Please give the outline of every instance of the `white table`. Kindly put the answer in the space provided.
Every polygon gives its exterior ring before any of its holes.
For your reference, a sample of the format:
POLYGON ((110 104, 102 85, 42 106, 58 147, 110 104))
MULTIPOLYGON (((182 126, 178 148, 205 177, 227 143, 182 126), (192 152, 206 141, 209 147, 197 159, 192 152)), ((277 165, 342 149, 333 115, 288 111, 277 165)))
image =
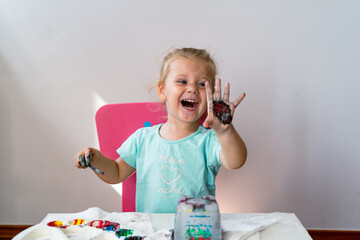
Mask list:
MULTIPOLYGON (((221 214, 222 229, 228 229, 224 234, 223 240, 270 240, 312 240, 307 231, 295 215, 291 213, 276 213, 247 213, 221 214), (232 228, 237 231, 228 231, 232 228)), ((98 219, 104 219, 117 217, 121 218, 133 213, 108 213, 98 208, 89 208, 88 210, 77 213, 55 213, 49 214, 44 218, 42 222, 27 229, 17 235, 13 240, 28 239, 46 239, 51 238, 51 233, 57 231, 64 236, 56 237, 56 239, 69 239, 57 228, 48 227, 46 224, 51 221, 58 220, 64 220, 66 221, 77 218, 83 218, 88 221, 98 219), (40 236, 38 232, 45 232, 44 236, 40 236)), ((153 228, 153 232, 159 232, 174 228, 174 214, 144 214, 144 220, 146 217, 149 224, 153 228)), ((110 239, 110 233, 105 233, 96 239, 110 239)), ((154 238, 157 239, 165 239, 163 238, 154 238)))

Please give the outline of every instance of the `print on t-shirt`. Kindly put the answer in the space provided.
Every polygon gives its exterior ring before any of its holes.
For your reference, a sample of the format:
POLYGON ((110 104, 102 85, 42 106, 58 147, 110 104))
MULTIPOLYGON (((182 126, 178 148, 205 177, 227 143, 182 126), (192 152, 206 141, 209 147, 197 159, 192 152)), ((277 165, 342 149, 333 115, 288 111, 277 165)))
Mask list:
POLYGON ((161 197, 166 198, 179 198, 184 192, 183 187, 178 183, 182 182, 180 178, 184 177, 183 170, 186 164, 185 160, 181 158, 177 158, 177 156, 168 156, 160 154, 158 161, 158 177, 162 180, 158 181, 158 186, 156 187, 156 191, 161 194, 161 197))

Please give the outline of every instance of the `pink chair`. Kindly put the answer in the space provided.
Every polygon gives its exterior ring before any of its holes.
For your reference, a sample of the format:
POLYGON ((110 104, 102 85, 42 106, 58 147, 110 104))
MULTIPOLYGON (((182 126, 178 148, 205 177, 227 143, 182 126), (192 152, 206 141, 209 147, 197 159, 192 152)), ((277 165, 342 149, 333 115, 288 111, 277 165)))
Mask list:
MULTIPOLYGON (((97 112, 95 117, 99 143, 101 152, 106 156, 114 160, 118 158, 119 156, 116 151, 129 136, 139 128, 143 127, 152 126, 166 121, 166 115, 167 117, 165 106, 159 102, 146 102, 142 103, 133 103, 111 104, 102 106, 97 112)), ((135 173, 130 178, 123 182, 122 189, 122 212, 135 212, 136 175, 135 173)))
MULTIPOLYGON (((164 123, 166 121, 167 117, 166 109, 164 104, 160 102, 145 102, 141 103, 132 103, 110 104, 102 106, 97 112, 95 117, 99 143, 101 152, 106 156, 114 160, 118 158, 119 156, 116 151, 127 138, 137 129, 142 127, 153 126, 160 123, 164 123)), ((135 212, 136 175, 135 173, 130 178, 123 182, 122 189, 122 212, 135 212)), ((198 120, 201 125, 206 117, 206 113, 198 120)))

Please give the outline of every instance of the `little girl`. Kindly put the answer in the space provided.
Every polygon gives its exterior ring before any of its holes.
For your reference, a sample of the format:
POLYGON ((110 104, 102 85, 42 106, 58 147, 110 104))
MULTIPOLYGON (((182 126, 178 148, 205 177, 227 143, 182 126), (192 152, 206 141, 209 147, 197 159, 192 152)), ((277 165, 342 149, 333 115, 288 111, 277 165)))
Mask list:
POLYGON ((75 166, 79 168, 94 167, 100 170, 95 172, 104 182, 112 184, 120 183, 125 180, 136 171, 137 175, 136 194, 136 211, 141 212, 164 213, 174 213, 179 198, 183 195, 188 195, 199 198, 205 195, 215 195, 215 178, 221 165, 228 169, 238 169, 245 163, 247 155, 246 146, 234 127, 230 122, 236 108, 245 96, 244 92, 234 102, 229 102, 230 85, 226 82, 223 96, 221 96, 221 83, 220 79, 215 80, 217 72, 216 65, 208 53, 204 49, 182 48, 170 52, 164 59, 157 87, 158 97, 165 103, 168 115, 166 123, 139 129, 128 138, 117 151, 120 157, 115 161, 106 157, 98 150, 91 148, 84 149, 77 153, 74 158, 75 166), (228 109, 230 121, 225 122, 219 120, 214 113, 213 103, 226 103, 228 109), (199 126, 198 121, 207 110, 207 116, 202 126, 199 126))

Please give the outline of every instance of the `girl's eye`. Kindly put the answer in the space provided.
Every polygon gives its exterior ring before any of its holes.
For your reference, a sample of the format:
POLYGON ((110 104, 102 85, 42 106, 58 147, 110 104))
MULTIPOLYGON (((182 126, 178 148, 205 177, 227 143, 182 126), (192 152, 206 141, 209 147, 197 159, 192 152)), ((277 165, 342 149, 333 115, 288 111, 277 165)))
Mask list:
POLYGON ((198 86, 203 87, 205 87, 205 82, 202 82, 198 83, 198 86))
POLYGON ((178 83, 182 84, 186 84, 187 83, 186 80, 178 80, 178 83))

